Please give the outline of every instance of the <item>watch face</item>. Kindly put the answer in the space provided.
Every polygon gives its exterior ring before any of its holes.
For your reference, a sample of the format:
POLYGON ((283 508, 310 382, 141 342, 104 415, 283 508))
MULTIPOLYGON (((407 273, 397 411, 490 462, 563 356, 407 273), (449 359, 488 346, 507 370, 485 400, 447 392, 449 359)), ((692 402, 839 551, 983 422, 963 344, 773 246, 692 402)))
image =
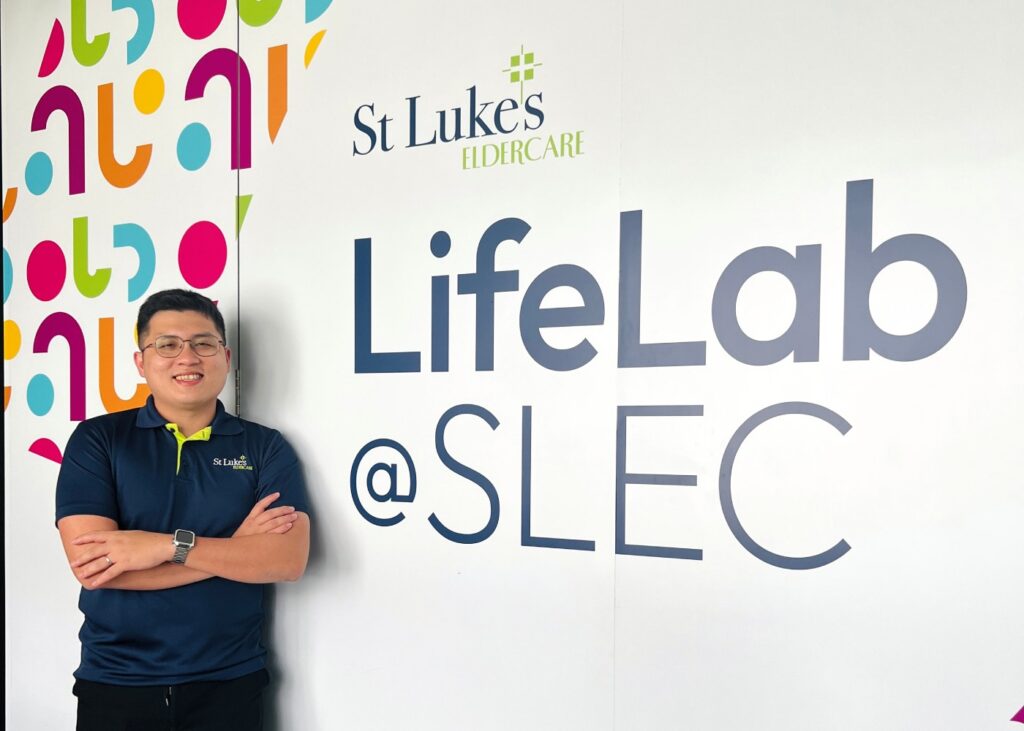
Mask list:
POLYGON ((195 534, 191 531, 181 529, 175 530, 174 539, 174 543, 180 545, 193 546, 195 541, 195 534))

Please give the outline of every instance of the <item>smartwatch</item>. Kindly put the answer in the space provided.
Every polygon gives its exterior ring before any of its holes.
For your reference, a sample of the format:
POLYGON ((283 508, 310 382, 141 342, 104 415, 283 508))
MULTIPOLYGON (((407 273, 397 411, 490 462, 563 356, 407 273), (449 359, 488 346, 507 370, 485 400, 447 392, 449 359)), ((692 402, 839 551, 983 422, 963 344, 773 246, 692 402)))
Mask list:
POLYGON ((177 529, 174 533, 172 541, 175 546, 175 552, 171 562, 177 564, 184 564, 189 552, 195 545, 196 536, 193 531, 181 529, 177 529))

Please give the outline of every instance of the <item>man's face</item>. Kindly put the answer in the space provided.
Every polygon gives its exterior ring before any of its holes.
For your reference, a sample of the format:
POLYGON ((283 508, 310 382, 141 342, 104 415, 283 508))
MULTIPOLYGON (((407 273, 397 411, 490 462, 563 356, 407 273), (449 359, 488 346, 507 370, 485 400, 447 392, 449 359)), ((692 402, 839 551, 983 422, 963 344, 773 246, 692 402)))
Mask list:
MULTIPOLYGON (((214 355, 201 357, 194 352, 190 343, 185 343, 181 352, 175 357, 162 357, 152 346, 134 355, 139 374, 144 377, 152 392, 158 408, 195 410, 214 404, 224 386, 230 364, 230 351, 222 345, 214 355)), ((140 342, 140 349, 154 343, 158 337, 171 335, 187 340, 202 336, 220 339, 216 326, 211 319, 195 311, 167 311, 159 311, 150 319, 144 342, 140 342)))

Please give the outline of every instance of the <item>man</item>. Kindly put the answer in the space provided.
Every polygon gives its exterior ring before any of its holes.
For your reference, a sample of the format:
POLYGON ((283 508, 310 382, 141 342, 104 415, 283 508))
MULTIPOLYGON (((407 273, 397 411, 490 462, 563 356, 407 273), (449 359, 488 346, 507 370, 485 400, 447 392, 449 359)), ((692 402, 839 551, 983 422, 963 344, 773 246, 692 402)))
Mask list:
POLYGON ((139 350, 133 357, 152 394, 143 408, 88 419, 79 425, 67 444, 57 484, 57 526, 73 572, 82 585, 79 606, 86 618, 80 632, 82 655, 75 682, 79 731, 126 729, 259 730, 262 726, 261 697, 268 680, 261 640, 264 583, 299 580, 306 568, 310 528, 303 476, 295 453, 277 431, 229 415, 218 399, 231 363, 223 318, 212 301, 196 292, 169 290, 154 294, 140 307, 137 324, 139 350))

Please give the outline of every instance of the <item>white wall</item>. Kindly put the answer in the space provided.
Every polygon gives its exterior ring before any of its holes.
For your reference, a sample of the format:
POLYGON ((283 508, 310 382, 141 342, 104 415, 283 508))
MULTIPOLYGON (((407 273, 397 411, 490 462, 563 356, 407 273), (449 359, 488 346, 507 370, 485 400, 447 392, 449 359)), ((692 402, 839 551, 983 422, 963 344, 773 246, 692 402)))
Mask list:
MULTIPOLYGON (((718 729, 1006 728, 1024 700, 1019 613, 1024 556, 1017 412, 1021 409, 1021 193, 1024 189, 1019 2, 677 3, 392 4, 386 9, 339 1, 309 24, 293 3, 262 27, 241 26, 237 45, 253 76, 253 164, 236 175, 222 158, 189 177, 164 150, 165 168, 115 197, 23 196, 3 232, 17 274, 4 314, 29 334, 56 303, 88 323, 107 313, 131 319, 129 302, 86 301, 70 286, 54 304, 25 297, 23 258, 47 228, 83 211, 110 224, 129 205, 162 233, 158 284, 174 285, 178 227, 213 206, 230 227, 235 186, 254 200, 216 293, 241 319, 241 415, 282 428, 303 456, 316 513, 313 559, 302 583, 277 588, 274 604, 275 717, 279 728, 718 729), (964 321, 935 353, 912 361, 843 359, 848 183, 873 180, 873 247, 904 234, 927 235, 949 247, 967 280, 964 321), (820 303, 819 354, 808 362, 741 363, 722 345, 711 317, 715 288, 730 262, 754 247, 799 248, 820 248, 820 303), (565 349, 586 337, 598 354, 575 371, 551 371, 533 360, 520 337, 520 307, 530 283, 559 263, 583 267, 600 286, 604 324, 542 331, 548 344, 565 349), (408 97, 418 97, 420 141, 433 110, 468 106, 470 85, 483 101, 520 96, 503 71, 522 45, 540 64, 524 93, 542 92, 543 123, 538 130, 408 149, 408 97), (643 210, 641 337, 644 342, 706 341, 706 365, 619 368, 620 213, 643 210), (736 454, 731 485, 736 514, 754 541, 784 556, 811 556, 845 540, 849 551, 821 568, 789 571, 754 557, 735 537, 723 512, 720 473, 729 442, 752 414, 787 401, 814 404, 851 424, 846 435, 809 416, 780 416, 755 429, 736 454), (518 290, 495 295, 493 370, 477 370, 475 297, 456 293, 458 275, 475 272, 478 243, 488 225, 511 216, 531 226, 523 241, 497 247, 496 269, 518 271, 518 290), (696 486, 630 485, 625 492, 627 543, 702 549, 701 561, 616 553, 616 409, 643 405, 701 405, 703 415, 629 419, 626 472, 696 475, 696 486), (372 238, 373 349, 422 352, 418 373, 355 373, 355 240, 372 238), (400 442, 416 463, 415 501, 378 504, 364 489, 369 465, 402 461, 379 447, 356 469, 361 503, 377 517, 406 516, 392 528, 370 524, 354 506, 349 477, 360 448, 380 437, 400 442), (494 429, 470 414, 454 418, 443 439, 452 456, 493 482, 501 513, 493 535, 473 545, 448 541, 427 521, 430 515, 463 534, 479 531, 490 515, 484 490, 443 466, 434 443, 439 418, 460 403, 482 406, 500 423, 494 429), (583 155, 464 171, 463 148, 580 131, 583 155), (532 407, 532 535, 594 541, 593 551, 522 545, 522 431, 524 407, 532 407), (289 43, 288 113, 274 143, 267 136, 267 47, 289 43), (431 373, 431 277, 449 275, 450 370, 431 373), (352 117, 368 103, 388 117, 393 150, 354 156, 368 144, 352 117), (431 255, 431 236, 442 229, 452 238, 448 256, 431 255), (308 69, 301 61, 307 40, 328 29, 308 69)), ((34 417, 16 391, 5 414, 6 539, 8 726, 65 729, 74 715, 69 681, 77 653, 74 591, 52 525, 54 465, 25 452, 30 435, 71 432, 60 389, 52 415, 34 417)), ((67 8, 4 4, 4 180, 22 184, 24 161, 40 144, 26 123, 36 98, 52 82, 32 75, 54 15, 67 19, 67 8)), ((881 328, 896 335, 917 332, 951 291, 919 264, 900 261, 880 271, 870 292, 871 314, 881 328)), ((742 288, 735 309, 748 336, 768 341, 786 331, 794 315, 794 290, 781 275, 761 272, 742 288)), ((150 64, 183 78, 212 38, 186 46, 170 10, 161 7, 150 64)), ((138 74, 117 56, 89 69, 61 64, 81 87, 138 74)), ((16 388, 48 363, 26 346, 5 365, 5 384, 16 388)), ((151 133, 170 145, 194 108, 176 98, 151 133)), ((579 305, 581 295, 562 288, 543 301, 546 307, 579 305)), ((115 22, 89 6, 95 30, 115 22)), ((233 44, 233 19, 224 19, 222 44, 233 44)))

